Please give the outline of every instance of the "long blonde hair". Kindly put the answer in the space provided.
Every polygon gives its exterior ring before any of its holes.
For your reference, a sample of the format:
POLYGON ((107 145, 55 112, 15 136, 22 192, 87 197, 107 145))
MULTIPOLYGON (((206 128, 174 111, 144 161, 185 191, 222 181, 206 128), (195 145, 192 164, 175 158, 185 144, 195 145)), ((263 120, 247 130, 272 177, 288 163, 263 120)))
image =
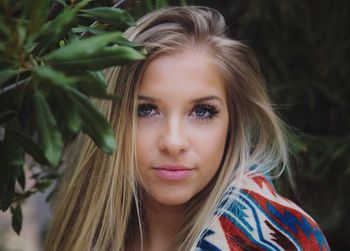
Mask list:
POLYGON ((114 92, 122 97, 117 102, 97 101, 97 105, 105 114, 113 126, 118 144, 118 151, 110 156, 103 153, 85 136, 80 140, 78 152, 66 175, 65 181, 61 186, 47 240, 46 249, 51 251, 62 250, 124 250, 126 240, 134 235, 142 235, 142 215, 140 195, 137 182, 137 165, 135 150, 137 92, 143 72, 151 60, 162 54, 173 54, 192 48, 205 52, 217 66, 225 81, 227 91, 230 125, 224 155, 220 169, 208 186, 190 201, 180 233, 176 236, 174 250, 193 250, 204 229, 215 220, 215 210, 221 202, 225 190, 233 186, 238 191, 244 177, 249 175, 270 174, 278 175, 288 164, 288 157, 282 123, 275 114, 269 100, 265 84, 254 55, 250 49, 239 41, 229 39, 225 34, 226 25, 222 16, 215 10, 204 7, 173 7, 155 11, 140 19, 136 26, 126 31, 125 35, 128 39, 144 44, 148 53, 146 60, 134 63, 128 66, 111 68, 106 71, 109 92, 114 92))

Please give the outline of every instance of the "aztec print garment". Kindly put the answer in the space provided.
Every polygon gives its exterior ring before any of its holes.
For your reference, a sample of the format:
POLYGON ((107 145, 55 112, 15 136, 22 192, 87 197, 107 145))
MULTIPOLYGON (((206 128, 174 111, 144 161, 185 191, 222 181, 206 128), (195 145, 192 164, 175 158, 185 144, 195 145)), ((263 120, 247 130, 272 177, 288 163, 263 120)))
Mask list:
MULTIPOLYGON (((330 250, 326 240, 322 232, 315 221, 299 207, 294 203, 287 199, 277 194, 271 183, 264 176, 259 176, 252 178, 247 178, 244 183, 243 187, 235 203, 232 203, 228 209, 223 210, 218 219, 210 228, 205 230, 203 236, 197 245, 195 251, 258 251, 267 250, 276 251, 285 250, 292 251, 296 250, 301 251, 311 251, 330 250)), ((233 195, 228 192, 225 198, 233 195)))

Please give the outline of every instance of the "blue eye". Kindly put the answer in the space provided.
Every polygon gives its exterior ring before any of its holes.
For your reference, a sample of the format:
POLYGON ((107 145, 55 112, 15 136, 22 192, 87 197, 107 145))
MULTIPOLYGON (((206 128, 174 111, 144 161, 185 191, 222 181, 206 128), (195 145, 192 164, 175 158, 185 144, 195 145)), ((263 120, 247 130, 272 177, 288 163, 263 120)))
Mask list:
POLYGON ((217 116, 217 115, 219 112, 217 106, 212 104, 200 104, 195 106, 192 113, 196 118, 201 119, 212 119, 217 116))
MULTIPOLYGON (((198 104, 192 109, 191 116, 193 116, 197 119, 202 120, 210 120, 217 116, 219 112, 219 111, 216 105, 212 104, 198 104)), ((153 104, 148 103, 144 104, 139 104, 138 106, 137 113, 138 117, 143 118, 151 118, 156 115, 159 114, 158 109, 158 107, 153 104)))
POLYGON ((208 112, 206 108, 202 106, 195 108, 195 111, 194 111, 197 117, 205 117, 206 114, 208 117, 208 112))
POLYGON ((138 110, 137 112, 139 117, 145 118, 149 118, 155 115, 156 115, 157 111, 156 112, 157 107, 155 105, 151 104, 141 104, 138 106, 138 110))

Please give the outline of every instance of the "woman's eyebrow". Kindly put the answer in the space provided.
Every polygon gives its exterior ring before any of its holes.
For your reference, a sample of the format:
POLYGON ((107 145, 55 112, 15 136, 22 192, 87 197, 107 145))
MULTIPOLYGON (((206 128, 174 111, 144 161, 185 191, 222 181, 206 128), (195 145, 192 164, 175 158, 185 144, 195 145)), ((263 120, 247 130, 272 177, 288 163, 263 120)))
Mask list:
POLYGON ((159 100, 157 99, 152 97, 141 95, 139 95, 138 98, 138 100, 148 101, 152 102, 156 102, 159 100))
POLYGON ((223 100, 219 97, 218 96, 210 95, 211 96, 206 96, 192 100, 192 103, 196 104, 199 103, 207 101, 216 100, 217 100, 223 104, 223 100))
MULTIPOLYGON (((191 100, 191 103, 196 104, 207 101, 213 100, 217 100, 223 104, 223 100, 220 97, 212 95, 208 95, 210 96, 206 96, 198 98, 191 100)), ((138 98, 138 100, 146 101, 151 102, 155 102, 160 101, 156 98, 154 98, 149 96, 139 95, 138 98)))

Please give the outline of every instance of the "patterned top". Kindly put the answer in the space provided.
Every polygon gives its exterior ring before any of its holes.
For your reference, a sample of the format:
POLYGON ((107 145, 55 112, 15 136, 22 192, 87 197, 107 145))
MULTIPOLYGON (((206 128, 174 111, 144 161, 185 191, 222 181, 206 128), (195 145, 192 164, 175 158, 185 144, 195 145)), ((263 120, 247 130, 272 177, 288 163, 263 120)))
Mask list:
MULTIPOLYGON (((205 230, 203 236, 197 245, 196 251, 258 251, 267 250, 276 251, 285 250, 292 251, 296 250, 301 251, 309 251, 330 250, 327 242, 322 232, 315 221, 297 205, 289 200, 277 194, 271 183, 264 176, 258 176, 253 178, 247 178, 244 183, 243 187, 234 203, 230 204, 229 208, 225 209, 219 209, 220 213, 218 219, 210 228, 205 230)), ((229 190, 225 197, 226 201, 232 194, 229 190)))

